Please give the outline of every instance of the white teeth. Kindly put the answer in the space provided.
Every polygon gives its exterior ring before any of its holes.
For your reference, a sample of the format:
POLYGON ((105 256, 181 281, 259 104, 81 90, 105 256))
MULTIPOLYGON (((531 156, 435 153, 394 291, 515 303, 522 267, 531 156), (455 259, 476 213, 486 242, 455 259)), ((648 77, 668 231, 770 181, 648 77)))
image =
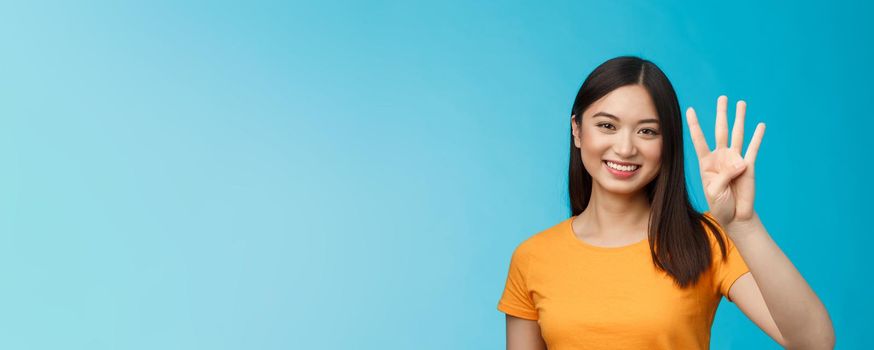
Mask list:
POLYGON ((621 165, 607 161, 607 165, 612 168, 617 170, 629 172, 629 171, 633 171, 639 168, 639 166, 635 165, 627 166, 621 165))

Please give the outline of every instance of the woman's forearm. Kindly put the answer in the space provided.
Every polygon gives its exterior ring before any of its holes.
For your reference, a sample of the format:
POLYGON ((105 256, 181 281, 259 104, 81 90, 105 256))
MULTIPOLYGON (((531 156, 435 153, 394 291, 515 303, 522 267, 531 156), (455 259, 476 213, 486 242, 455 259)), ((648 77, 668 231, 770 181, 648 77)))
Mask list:
POLYGON ((731 222, 725 228, 750 270, 757 283, 769 311, 781 334, 788 344, 787 348, 798 349, 833 348, 835 341, 834 331, 831 319, 823 304, 792 263, 772 239, 756 213, 748 220, 731 222))

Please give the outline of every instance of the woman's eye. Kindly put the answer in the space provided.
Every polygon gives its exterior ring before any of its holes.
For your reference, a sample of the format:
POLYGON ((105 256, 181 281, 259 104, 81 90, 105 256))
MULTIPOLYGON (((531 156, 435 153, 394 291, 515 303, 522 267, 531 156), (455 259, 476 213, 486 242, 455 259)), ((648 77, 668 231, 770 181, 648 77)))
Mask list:
MULTIPOLYGON (((596 124, 597 127, 602 128, 611 129, 611 130, 615 128, 611 123, 599 123, 601 124, 596 124)), ((656 130, 647 128, 642 130, 645 134, 652 135, 657 135, 659 134, 656 130)))

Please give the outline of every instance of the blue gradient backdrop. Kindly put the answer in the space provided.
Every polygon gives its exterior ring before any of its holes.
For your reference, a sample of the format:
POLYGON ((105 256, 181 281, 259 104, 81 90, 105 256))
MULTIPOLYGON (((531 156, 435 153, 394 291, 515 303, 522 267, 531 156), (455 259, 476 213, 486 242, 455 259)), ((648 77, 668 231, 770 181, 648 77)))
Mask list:
MULTIPOLYGON (((658 63, 676 86, 682 107, 696 106, 711 142, 716 96, 748 100, 748 126, 763 120, 768 127, 757 165, 757 208, 771 234, 827 305, 836 326, 839 349, 873 348, 871 337, 863 333, 872 311, 870 259, 871 169, 872 33, 872 5, 852 2, 835 3, 719 2, 709 4, 641 1, 491 2, 185 2, 165 1, 132 3, 90 2, 2 2, 0 8, 0 344, 2 349, 495 349, 504 347, 504 315, 496 310, 513 247, 527 237, 567 217, 566 178, 570 105, 581 82, 596 65, 616 55, 635 54, 658 63)), ((712 349, 778 348, 732 304, 723 300, 713 326, 712 349)), ((706 209, 689 136, 685 136, 689 182, 698 208, 706 209)))

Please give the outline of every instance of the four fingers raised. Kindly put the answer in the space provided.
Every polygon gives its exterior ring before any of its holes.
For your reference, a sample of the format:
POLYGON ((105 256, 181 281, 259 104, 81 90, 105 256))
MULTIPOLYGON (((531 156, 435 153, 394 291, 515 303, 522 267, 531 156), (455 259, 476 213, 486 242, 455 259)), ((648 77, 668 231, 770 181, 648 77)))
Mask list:
MULTIPOLYGON (((699 159, 704 157, 711 153, 710 148, 707 142, 693 107, 689 107, 686 111, 686 116, 691 138, 697 155, 699 159)), ((727 96, 721 95, 717 101, 717 110, 715 131, 716 141, 716 148, 728 148, 727 96)), ((740 154, 743 148, 745 116, 746 112, 746 102, 742 100, 737 102, 734 124, 732 128, 730 149, 740 154)), ((765 127, 765 123, 759 123, 756 128, 753 137, 743 158, 750 164, 753 164, 756 158, 758 150, 763 138, 765 127)))

